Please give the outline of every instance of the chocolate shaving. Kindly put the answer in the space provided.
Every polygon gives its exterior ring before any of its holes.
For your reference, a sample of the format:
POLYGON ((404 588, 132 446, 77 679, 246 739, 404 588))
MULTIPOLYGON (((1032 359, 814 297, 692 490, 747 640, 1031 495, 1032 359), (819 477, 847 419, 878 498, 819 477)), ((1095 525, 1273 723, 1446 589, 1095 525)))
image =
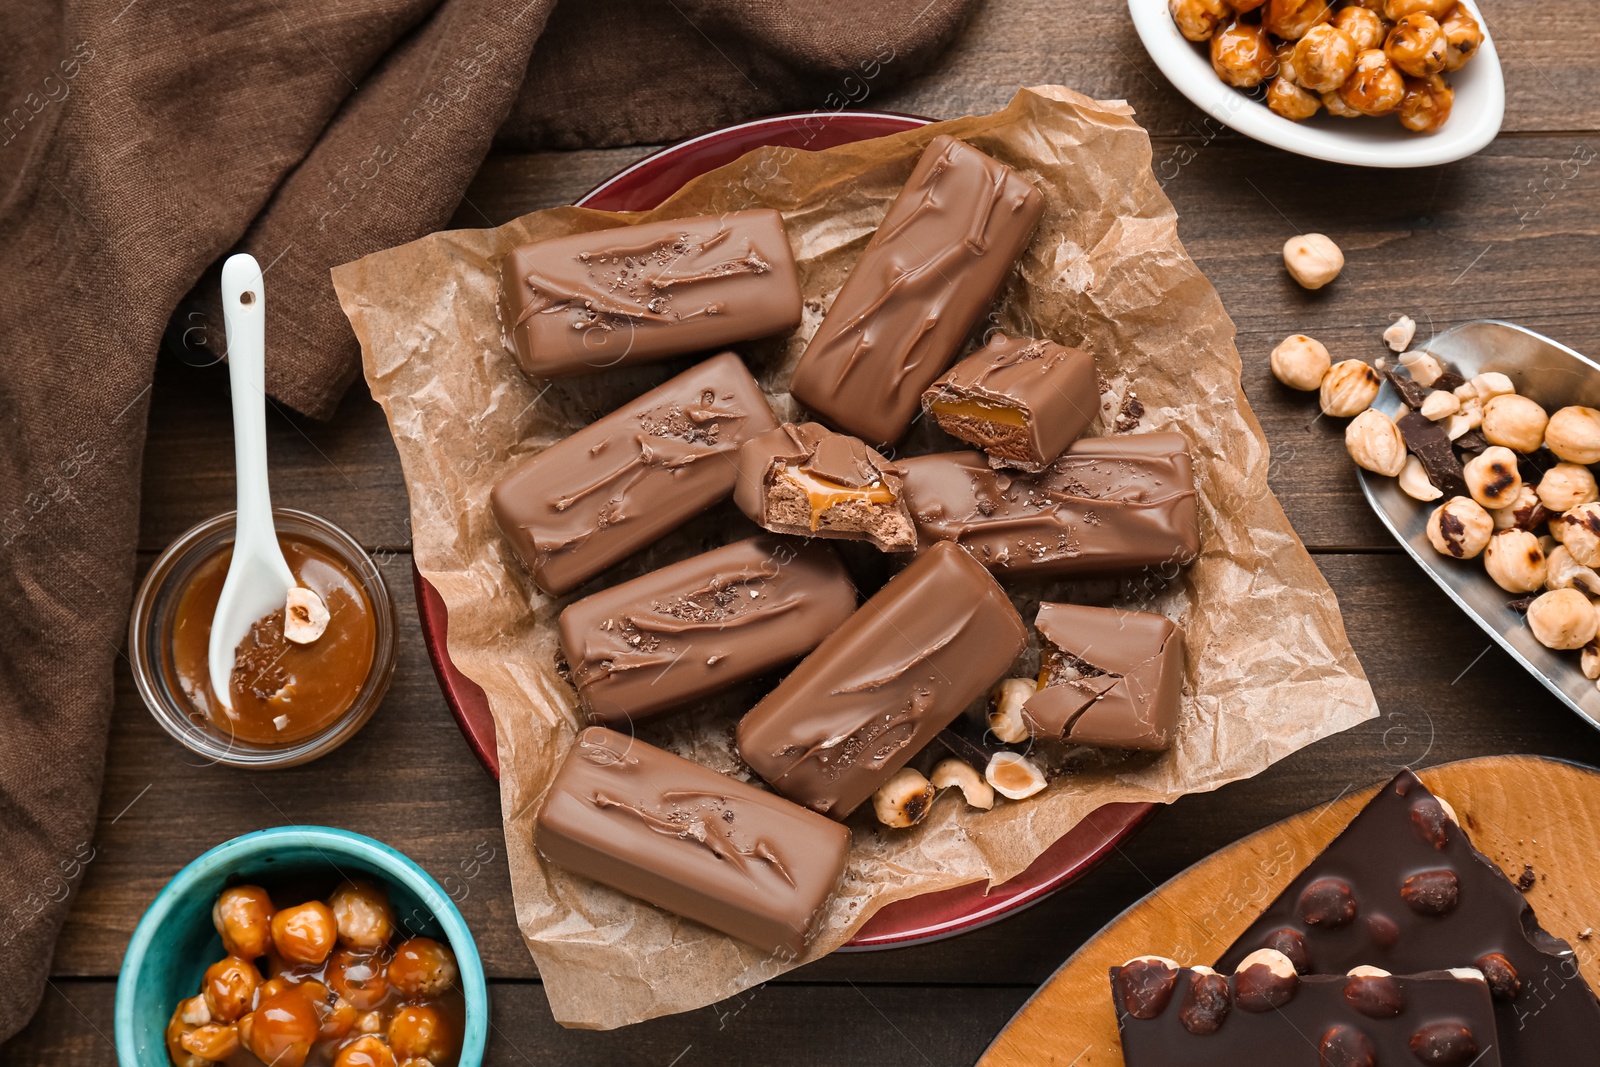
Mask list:
POLYGON ((1432 484, 1442 492, 1445 498, 1469 495, 1464 479, 1463 469, 1452 448, 1450 440, 1442 427, 1416 412, 1410 412, 1400 419, 1397 425, 1408 448, 1418 459, 1432 484))

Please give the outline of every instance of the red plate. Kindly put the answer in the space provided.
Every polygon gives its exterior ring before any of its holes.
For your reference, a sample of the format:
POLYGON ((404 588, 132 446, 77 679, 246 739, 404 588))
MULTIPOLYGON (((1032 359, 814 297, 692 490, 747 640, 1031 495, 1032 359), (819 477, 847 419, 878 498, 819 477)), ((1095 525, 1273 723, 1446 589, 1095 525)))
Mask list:
MULTIPOLYGON (((895 947, 936 940, 982 927, 1039 901, 1084 874, 1144 822, 1155 807, 1151 804, 1111 804, 1101 807, 1044 852, 1023 874, 987 892, 982 882, 889 904, 872 917, 843 950, 895 947)), ((912 129, 931 121, 920 117, 883 113, 843 111, 776 116, 725 128, 676 144, 644 158, 606 180, 577 201, 577 205, 611 211, 643 211, 655 207, 685 183, 758 147, 777 146, 817 150, 912 129)), ((446 649, 446 607, 435 589, 416 573, 417 602, 425 644, 449 706, 473 751, 496 779, 499 772, 494 724, 482 689, 453 666, 446 649)))

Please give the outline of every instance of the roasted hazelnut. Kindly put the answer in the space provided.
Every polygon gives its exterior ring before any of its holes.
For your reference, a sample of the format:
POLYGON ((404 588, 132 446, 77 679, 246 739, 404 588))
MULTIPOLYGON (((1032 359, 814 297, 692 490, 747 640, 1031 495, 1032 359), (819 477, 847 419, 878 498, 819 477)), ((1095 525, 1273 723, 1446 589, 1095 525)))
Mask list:
POLYGON ((1400 897, 1417 914, 1436 916, 1446 914, 1455 909, 1459 899, 1459 878, 1453 870, 1443 868, 1420 872, 1405 879, 1400 887, 1400 897))
POLYGON ((1133 1018, 1144 1020, 1153 1019, 1162 1014, 1170 1003, 1179 967, 1173 960, 1157 956, 1142 956, 1128 960, 1118 970, 1115 981, 1126 1009, 1133 1018))
POLYGON ((458 970, 454 956, 446 946, 430 938, 416 937, 403 942, 396 948, 394 957, 389 963, 387 975, 390 983, 408 999, 439 997, 457 982, 458 970))
POLYGON ((1383 333, 1383 339, 1388 347, 1396 353, 1405 353, 1413 340, 1416 330, 1416 323, 1410 316, 1401 314, 1383 333))
POLYGON ((1241 960, 1235 970, 1234 980, 1236 1003, 1241 1010, 1257 1013, 1279 1008, 1293 998, 1298 988, 1298 977, 1292 963, 1280 953, 1271 949, 1258 949, 1241 960))
POLYGON ((1298 84, 1294 63, 1294 54, 1295 42, 1289 41, 1279 41, 1274 48, 1277 64, 1277 77, 1286 79, 1292 83, 1298 84))
POLYGON ((1498 1000, 1507 1001, 1515 999, 1521 991, 1522 983, 1517 971, 1508 959, 1502 953, 1489 953, 1475 960, 1476 967, 1483 975, 1493 997, 1498 1000))
POLYGON ((1169 0, 1169 10, 1182 35, 1190 41, 1201 42, 1210 40, 1219 25, 1233 16, 1229 6, 1224 0, 1169 0))
POLYGON ((1318 93, 1338 89, 1352 73, 1358 49, 1348 36, 1329 23, 1321 23, 1311 27, 1296 43, 1293 62, 1298 84, 1318 93))
POLYGON ((1325 346, 1315 339, 1303 334, 1295 334, 1287 337, 1273 349, 1270 359, 1273 374, 1284 385, 1303 391, 1311 391, 1319 388, 1331 365, 1331 359, 1325 346))
POLYGON ((1385 39, 1384 50, 1394 64, 1404 73, 1416 78, 1424 78, 1444 70, 1446 59, 1446 41, 1444 33, 1438 21, 1430 15, 1419 12, 1405 16, 1398 20, 1385 39))
POLYGON ((270 923, 275 910, 267 891, 257 886, 245 885, 224 889, 215 902, 212 911, 213 925, 222 939, 224 948, 230 955, 252 960, 266 953, 270 946, 270 923))
POLYGON ((1472 498, 1456 496, 1447 501, 1433 512, 1427 524, 1427 537, 1437 552, 1458 559, 1473 559, 1485 549, 1493 533, 1493 523, 1487 511, 1472 498))
POLYGON ((1454 824, 1454 820, 1444 804, 1436 798, 1429 796, 1421 796, 1411 804, 1409 812, 1410 822, 1421 837, 1437 850, 1442 851, 1449 843, 1449 828, 1454 824))
POLYGON ((1321 97, 1295 84, 1281 73, 1280 66, 1280 74, 1269 83, 1266 95, 1266 102, 1270 110, 1284 118, 1297 122, 1310 118, 1322 108, 1321 97))
POLYGON ((1272 44, 1259 25, 1241 22, 1236 19, 1221 27, 1212 37, 1210 43, 1210 53, 1212 65, 1219 78, 1229 85, 1242 88, 1254 87, 1272 76, 1276 71, 1276 59, 1272 44))
POLYGON ((1581 406, 1569 406, 1558 410, 1550 416, 1545 431, 1544 444, 1561 459, 1584 465, 1600 462, 1600 412, 1593 408, 1581 406))
POLYGON ((1534 592, 1544 587, 1546 575, 1546 557, 1535 534, 1520 529, 1510 528, 1498 532, 1492 536, 1484 553, 1485 567, 1490 577, 1500 588, 1513 593, 1534 592))
POLYGON ((931 808, 935 793, 934 788, 927 778, 914 768, 904 767, 897 771, 874 792, 872 800, 874 813, 879 823, 892 828, 908 828, 921 822, 931 808))
POLYGON ((1453 105, 1453 90, 1440 75, 1432 75, 1424 79, 1407 78, 1405 82, 1406 90, 1398 110, 1398 119, 1402 126, 1414 132, 1432 132, 1442 127, 1449 119, 1453 105))
POLYGON ((1341 879, 1329 877, 1317 880, 1306 887, 1298 901, 1298 912, 1303 921, 1308 925, 1332 929, 1346 925, 1357 916, 1357 904, 1349 884, 1341 879))
POLYGON ((188 1050, 183 1043, 182 1039, 210 1021, 203 997, 198 996, 178 1002, 165 1030, 165 1044, 170 1059, 174 1067, 209 1067, 211 1061, 188 1050))
POLYGON ((1332 24, 1350 39, 1358 52, 1382 46, 1387 33, 1385 21, 1376 11, 1362 6, 1354 5, 1342 8, 1333 15, 1332 24))
POLYGON ((1529 605, 1526 616, 1527 622, 1534 637, 1546 647, 1563 650, 1580 648, 1595 637, 1597 624, 1595 611, 1587 598, 1574 588, 1546 591, 1529 605))
POLYGON ((1358 54, 1353 72, 1349 78, 1337 91, 1340 98, 1349 108, 1371 117, 1386 115, 1398 109, 1405 93, 1404 77, 1382 49, 1369 49, 1358 54))
POLYGON ((1463 389, 1470 387, 1472 394, 1485 404, 1495 397, 1515 393, 1515 385, 1505 373, 1491 371, 1478 374, 1467 382, 1463 389))
POLYGON ((1283 257, 1286 268, 1296 282, 1306 289, 1320 289, 1335 279, 1344 266, 1345 260, 1339 246, 1323 233, 1300 234, 1284 242, 1283 257))
POLYGON ((1600 574, 1592 568, 1578 563, 1563 544, 1547 552, 1546 584, 1548 589, 1575 589, 1588 596, 1600 597, 1600 574))
POLYGON ((1414 1033, 1408 1044, 1414 1056, 1424 1064, 1440 1067, 1465 1067, 1477 1060, 1479 1049, 1477 1041, 1468 1029, 1458 1022, 1451 1021, 1425 1025, 1414 1033))
POLYGON ((319 1037, 326 1039, 337 1039, 348 1035, 352 1030, 361 1012, 317 979, 304 979, 295 988, 314 1005, 320 1018, 319 1037))
POLYGON ((1397 484, 1402 491, 1414 499, 1425 502, 1431 502, 1443 496, 1442 491, 1433 485, 1419 459, 1413 455, 1408 457, 1397 478, 1397 484))
POLYGON ((1392 21, 1397 21, 1409 15, 1419 13, 1427 14, 1438 19, 1454 4, 1456 0, 1384 0, 1383 11, 1385 17, 1392 21))
POLYGON ((1002 743, 1018 743, 1028 739, 1029 731, 1022 713, 1023 706, 1037 691, 1037 684, 1033 679, 1022 677, 1005 678, 991 691, 987 722, 989 730, 1002 743))
POLYGON ((210 1063, 225 1061, 239 1049, 240 1041, 236 1027, 231 1024, 208 1024, 194 1029, 182 1035, 179 1042, 186 1051, 210 1063))
POLYGON ((1447 42, 1445 70, 1455 71, 1464 67, 1481 46, 1483 39, 1482 28, 1470 11, 1462 3, 1455 3, 1439 21, 1447 42))
POLYGON ((1583 504, 1600 500, 1600 490, 1591 471, 1583 465, 1565 462, 1561 462, 1546 471, 1540 480, 1537 490, 1538 499, 1545 507, 1554 512, 1565 512, 1583 504))
POLYGON ((343 1046, 333 1060, 333 1067, 397 1067, 396 1055, 381 1038, 371 1035, 364 1035, 343 1046))
POLYGON ((1600 503, 1589 502, 1570 509, 1551 521, 1550 528, 1575 561, 1587 567, 1600 567, 1600 503))
POLYGON ((280 956, 293 963, 319 963, 326 959, 333 948, 337 937, 337 926, 332 912, 327 905, 319 901, 310 902, 283 909, 274 915, 271 924, 273 944, 280 956))
MULTIPOLYGON (((1432 387, 1443 373, 1443 367, 1435 356, 1424 350, 1413 350, 1400 355, 1399 362, 1410 374, 1413 380, 1426 387, 1432 387)), ((1442 395, 1453 395, 1440 390, 1442 395)))
POLYGON ((1342 360, 1331 368, 1320 385, 1320 407, 1325 414, 1337 417, 1352 417, 1368 409, 1376 398, 1380 385, 1378 374, 1362 360, 1342 360))
POLYGON ((1369 936, 1375 945, 1386 948, 1392 947, 1398 942, 1399 934, 1398 924, 1388 916, 1379 914, 1366 916, 1365 921, 1369 936))
POLYGON ((220 1022, 231 1023, 254 1007, 257 991, 262 978, 252 962, 233 956, 228 956, 209 967, 203 976, 202 991, 210 1015, 220 1022))
POLYGON ((360 882, 349 882, 336 889, 329 899, 328 904, 336 923, 339 943, 358 949, 374 950, 386 943, 394 933, 393 913, 385 893, 371 884, 360 882))
POLYGON ((1179 1011, 1179 1020, 1186 1030, 1197 1035, 1211 1034, 1218 1030, 1231 1009, 1231 993, 1227 980, 1215 972, 1196 974, 1192 977, 1179 1011))
POLYGON ((1465 463, 1463 469, 1463 476, 1472 498, 1485 508, 1504 507, 1513 501, 1522 485, 1516 454, 1504 446, 1493 445, 1465 463))
POLYGON ((1348 977, 1343 991, 1346 1002, 1359 1013, 1371 1018, 1393 1018, 1405 1009, 1406 999, 1400 985, 1388 974, 1368 975, 1364 974, 1348 977))
POLYGON ((1360 1028, 1347 1024, 1336 1024, 1325 1031, 1318 1044, 1319 1064, 1323 1067, 1377 1067, 1377 1052, 1370 1038, 1360 1028))
POLYGON ((314 1005, 296 988, 290 987, 261 1002, 256 1010, 242 1017, 238 1024, 239 1035, 243 1045, 262 1062, 280 1067, 302 1067, 319 1035, 320 1023, 314 1005))
POLYGON ((994 804, 994 791, 973 766, 962 759, 949 757, 935 765, 929 779, 932 786, 940 791, 954 787, 960 790, 967 805, 980 810, 991 810, 994 804))
POLYGON ((1481 427, 1485 437, 1491 444, 1500 445, 1521 452, 1534 452, 1543 443, 1548 417, 1543 408, 1531 399, 1512 393, 1493 396, 1485 402, 1481 427))
POLYGON ((443 1064, 456 1055, 456 1039, 450 1021, 435 1007, 424 1005, 407 1005, 396 1012, 389 1024, 387 1033, 389 1046, 399 1059, 422 1058, 443 1064))
POLYGON ((1262 21, 1266 31, 1286 40, 1297 40, 1304 36, 1312 27, 1331 18, 1333 5, 1331 0, 1269 0, 1264 8, 1262 21))
POLYGON ((1423 416, 1431 421, 1437 421, 1459 412, 1460 408, 1460 400, 1451 393, 1441 390, 1434 390, 1426 396, 1419 411, 1423 416))
POLYGON ((325 971, 326 985, 359 1012, 377 1008, 388 998, 389 988, 383 960, 376 955, 341 946, 328 959, 325 971))
POLYGON ((1312 961, 1305 936, 1293 927, 1282 927, 1271 932, 1263 938, 1262 947, 1271 949, 1280 953, 1287 958, 1298 973, 1312 973, 1312 961))
POLYGON ((1375 409, 1369 408, 1356 416, 1346 427, 1345 440, 1347 450, 1352 459, 1362 468, 1392 478, 1400 474, 1406 463, 1407 451, 1401 432, 1389 416, 1375 409))
POLYGON ((1021 800, 1036 794, 1046 787, 1047 781, 1041 770, 1025 756, 1009 751, 999 751, 992 754, 985 772, 985 778, 989 785, 1002 795, 1013 800, 1021 800))
POLYGON ((1365 117, 1362 112, 1349 106, 1340 95, 1338 90, 1322 93, 1322 104, 1331 116, 1342 118, 1360 118, 1365 117))

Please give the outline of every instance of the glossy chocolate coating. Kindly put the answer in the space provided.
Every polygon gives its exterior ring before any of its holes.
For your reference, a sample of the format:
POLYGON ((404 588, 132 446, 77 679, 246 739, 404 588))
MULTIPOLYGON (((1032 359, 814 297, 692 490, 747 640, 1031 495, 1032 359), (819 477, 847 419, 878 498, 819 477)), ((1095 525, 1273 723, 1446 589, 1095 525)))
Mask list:
POLYGON ((997 332, 983 348, 956 364, 922 395, 922 406, 947 433, 985 450, 992 466, 1037 471, 1055 459, 1090 426, 1099 407, 1098 377, 1092 357, 1084 351, 1047 340, 1011 338, 997 332), (1010 411, 1022 416, 1020 425, 1005 416, 1010 411), (997 409, 1001 417, 986 417, 984 412, 997 409))
POLYGON ((1008 167, 952 137, 942 134, 929 144, 811 340, 794 373, 790 392, 832 425, 874 444, 897 441, 916 415, 921 394, 946 368, 1024 250, 1043 209, 1043 197, 1028 181, 1008 167))
POLYGON ((1490 859, 1479 852, 1412 772, 1403 770, 1353 819, 1343 832, 1305 869, 1223 955, 1219 968, 1229 967, 1282 930, 1296 930, 1303 939, 1308 967, 1320 973, 1340 973, 1362 963, 1399 973, 1447 967, 1477 967, 1498 975, 1501 990, 1516 996, 1495 1000, 1503 1061, 1508 1064, 1600 1065, 1600 1004, 1585 983, 1570 945, 1542 929, 1525 898, 1490 859), (1348 885, 1355 911, 1351 921, 1335 925, 1307 923, 1301 901, 1312 885, 1333 880, 1348 885), (1445 871, 1454 877, 1454 901, 1442 910, 1440 890, 1445 871), (1495 961, 1479 964, 1489 954, 1501 956, 1513 975, 1495 961))
POLYGON ((685 706, 730 685, 792 661, 812 650, 856 609, 856 589, 832 548, 821 543, 799 544, 774 536, 759 536, 736 542, 641 576, 570 604, 560 615, 560 641, 580 698, 592 721, 620 728, 685 706))
POLYGON ((1118 609, 1045 602, 1041 604, 1034 624, 1045 644, 1043 662, 1047 684, 1024 704, 1023 719, 1033 734, 1079 744, 1142 750, 1168 749, 1176 735, 1184 672, 1185 652, 1183 633, 1171 620, 1162 615, 1118 609))
POLYGON ((1026 627, 1005 593, 985 570, 956 547, 940 544, 917 558, 873 596, 740 721, 736 735, 742 758, 779 792, 815 810, 843 819, 1009 669, 1026 645, 1026 627))
POLYGON ((735 353, 726 352, 705 360, 516 466, 495 485, 490 498, 497 523, 542 590, 553 595, 565 593, 726 497, 734 487, 737 449, 746 440, 775 427, 776 422, 761 390, 735 353))
POLYGON ((557 775, 537 817, 535 845, 546 860, 773 953, 798 955, 808 942, 843 871, 851 835, 845 827, 772 794, 625 735, 599 726, 582 731, 557 775))
POLYGON ((1123 1058, 1128 1067, 1268 1067, 1418 1067, 1423 1063, 1449 1064, 1453 1067, 1486 1067, 1517 1062, 1501 1058, 1489 988, 1480 978, 1458 977, 1445 970, 1406 976, 1362 978, 1329 975, 1294 978, 1290 999, 1266 1010, 1250 1011, 1241 1000, 1242 975, 1222 976, 1186 968, 1179 969, 1160 1011, 1134 1011, 1129 998, 1143 992, 1126 977, 1131 967, 1111 967, 1111 986, 1117 1011, 1123 1058), (1463 1030, 1470 1036, 1445 1050, 1444 1041, 1463 1030), (1421 1057, 1415 1050, 1419 1045, 1439 1059, 1421 1057))
POLYGON ((738 456, 739 476, 733 496, 738 507, 759 526, 779 533, 870 541, 884 551, 910 551, 916 547, 916 529, 905 507, 899 467, 858 439, 831 431, 819 423, 787 424, 746 442, 738 456), (795 478, 803 479, 825 500, 834 499, 819 509, 795 478))
POLYGON ((1191 561, 1199 552, 1198 509, 1191 462, 1183 436, 1176 433, 1148 433, 1079 440, 1044 471, 1034 474, 993 470, 980 452, 952 452, 901 459, 906 497, 923 546, 949 541, 960 544, 999 576, 1072 576, 1130 572, 1146 567, 1175 567, 1191 561))
POLYGON ((753 210, 712 216, 652 222, 569 235, 517 247, 501 261, 502 317, 514 356, 525 373, 543 378, 582 374, 771 335, 796 328, 801 318, 801 298, 795 265, 780 213, 772 210, 753 210))

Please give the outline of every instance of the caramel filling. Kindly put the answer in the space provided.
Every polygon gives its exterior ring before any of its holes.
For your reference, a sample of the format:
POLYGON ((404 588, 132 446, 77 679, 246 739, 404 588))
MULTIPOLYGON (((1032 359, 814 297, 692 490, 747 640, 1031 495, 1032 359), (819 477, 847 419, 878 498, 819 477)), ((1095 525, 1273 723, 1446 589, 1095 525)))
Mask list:
POLYGON ((811 509, 810 528, 813 532, 819 529, 821 517, 829 509, 839 504, 858 501, 871 505, 893 505, 896 501, 895 495, 881 479, 867 486, 857 488, 844 485, 797 468, 785 467, 780 474, 799 487, 807 496, 811 509))
POLYGON ((968 418, 1017 427, 1027 426, 1027 412, 1013 406, 1000 404, 977 398, 965 398, 956 400, 939 399, 932 402, 930 408, 936 419, 949 418, 968 418))

